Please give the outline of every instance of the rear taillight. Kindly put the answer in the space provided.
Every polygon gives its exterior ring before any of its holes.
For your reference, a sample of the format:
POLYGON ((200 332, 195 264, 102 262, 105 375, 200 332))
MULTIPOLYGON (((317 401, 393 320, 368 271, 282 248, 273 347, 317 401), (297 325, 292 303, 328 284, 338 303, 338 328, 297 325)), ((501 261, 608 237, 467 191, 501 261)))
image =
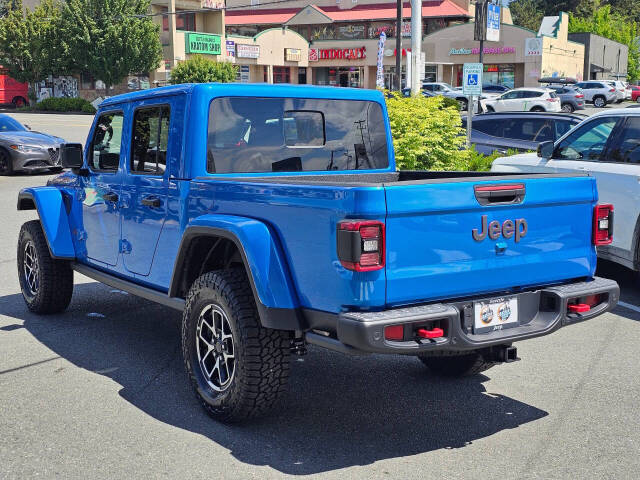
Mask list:
POLYGON ((594 209, 593 220, 593 244, 597 246, 612 244, 613 236, 613 205, 607 204, 596 205, 594 209))
POLYGON ((384 235, 385 231, 384 227, 384 223, 378 221, 362 220, 349 220, 338 223, 337 240, 338 258, 344 268, 355 271, 362 272, 378 270, 384 268, 384 244, 385 240, 384 235))
POLYGON ((616 92, 616 89, 614 88, 612 88, 608 91, 611 92, 616 92))
POLYGON ((584 95, 582 94, 579 94, 575 95, 575 98, 584 98, 584 95))

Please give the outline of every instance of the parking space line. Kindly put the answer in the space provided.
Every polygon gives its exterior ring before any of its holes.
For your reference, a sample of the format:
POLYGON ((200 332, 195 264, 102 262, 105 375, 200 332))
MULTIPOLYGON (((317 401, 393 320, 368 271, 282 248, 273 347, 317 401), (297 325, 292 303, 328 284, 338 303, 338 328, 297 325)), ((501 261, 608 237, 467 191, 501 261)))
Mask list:
POLYGON ((640 307, 621 301, 619 301, 618 304, 620 306, 636 312, 639 313, 640 313, 640 307))

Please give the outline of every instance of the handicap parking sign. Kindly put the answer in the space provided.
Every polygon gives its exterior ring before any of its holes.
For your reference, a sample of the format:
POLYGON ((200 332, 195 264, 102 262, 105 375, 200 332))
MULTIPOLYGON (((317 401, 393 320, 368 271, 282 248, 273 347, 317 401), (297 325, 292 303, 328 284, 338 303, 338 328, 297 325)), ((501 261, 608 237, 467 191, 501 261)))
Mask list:
POLYGON ((479 63, 465 63, 463 69, 463 94, 466 96, 472 95, 477 96, 481 95, 482 91, 482 82, 483 64, 479 63))

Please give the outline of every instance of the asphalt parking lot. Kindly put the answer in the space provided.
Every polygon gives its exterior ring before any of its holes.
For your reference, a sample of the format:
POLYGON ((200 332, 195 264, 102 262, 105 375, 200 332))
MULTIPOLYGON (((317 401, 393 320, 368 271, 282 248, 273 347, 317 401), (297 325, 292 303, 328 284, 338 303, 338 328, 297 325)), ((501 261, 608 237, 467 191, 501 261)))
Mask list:
MULTIPOLYGON (((0 452, 0 478, 142 478, 280 478, 302 476, 329 478, 444 478, 637 479, 640 475, 640 380, 640 284, 630 272, 611 264, 602 264, 600 273, 621 282, 623 303, 613 313, 517 345, 521 362, 498 366, 481 375, 461 380, 443 380, 430 375, 415 358, 396 356, 351 357, 311 347, 308 355, 293 361, 288 393, 269 417, 241 426, 224 426, 211 421, 197 404, 184 373, 180 354, 179 313, 94 282, 77 274, 73 301, 65 314, 41 317, 30 314, 21 299, 16 272, 16 243, 20 224, 35 217, 33 212, 16 212, 15 205, 19 188, 47 183, 48 175, 20 175, 0 178, 0 452)), ((92 117, 71 119, 23 114, 34 130, 47 131, 74 141, 84 141, 92 117)))

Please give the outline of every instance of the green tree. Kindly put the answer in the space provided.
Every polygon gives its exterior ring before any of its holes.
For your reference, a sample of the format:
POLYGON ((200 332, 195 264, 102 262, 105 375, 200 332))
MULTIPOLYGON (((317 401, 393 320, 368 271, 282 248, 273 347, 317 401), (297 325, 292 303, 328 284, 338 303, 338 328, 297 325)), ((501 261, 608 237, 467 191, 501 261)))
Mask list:
POLYGON ((0 19, 0 64, 6 69, 11 77, 21 82, 27 82, 34 83, 42 80, 50 74, 59 73, 61 56, 58 29, 60 18, 60 10, 57 3, 52 0, 44 0, 32 11, 23 9, 22 2, 18 0, 14 5, 10 5, 6 15, 0 19))
POLYGON ((21 0, 0 0, 0 17, 2 17, 6 16, 9 12, 9 11, 18 9, 19 4, 21 7, 21 0))
POLYGON ((62 7, 62 17, 60 30, 62 50, 62 58, 66 59, 67 71, 77 73, 88 73, 104 82, 107 90, 112 86, 121 82, 130 74, 145 73, 157 68, 162 57, 158 26, 147 15, 150 0, 67 0, 62 7))
POLYGON ((638 50, 637 38, 640 33, 639 24, 620 15, 612 13, 611 5, 606 5, 593 11, 591 15, 582 17, 571 15, 569 25, 569 32, 587 32, 602 36, 623 44, 629 46, 629 57, 627 71, 627 80, 634 81, 640 78, 640 53, 638 50))
POLYGON ((517 0, 510 3, 509 6, 513 18, 514 24, 537 32, 545 13, 539 0, 517 0))
POLYGON ((198 83, 217 82, 226 83, 235 81, 237 73, 237 67, 229 62, 218 62, 208 59, 201 55, 196 55, 191 58, 175 66, 171 72, 171 83, 175 84, 186 83, 198 83))

